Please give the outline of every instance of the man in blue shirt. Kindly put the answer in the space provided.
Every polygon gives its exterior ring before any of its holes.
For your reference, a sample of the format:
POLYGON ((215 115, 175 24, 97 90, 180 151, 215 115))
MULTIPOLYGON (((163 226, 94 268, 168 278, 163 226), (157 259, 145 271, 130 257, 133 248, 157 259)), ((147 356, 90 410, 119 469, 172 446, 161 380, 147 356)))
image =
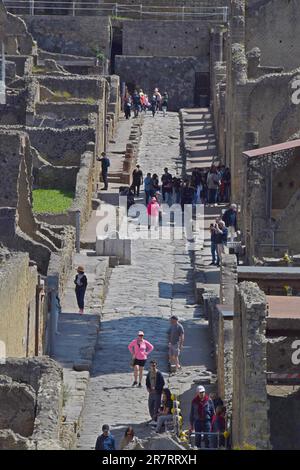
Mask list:
POLYGON ((106 451, 116 450, 115 445, 115 441, 114 436, 110 433, 109 428, 109 426, 105 424, 102 428, 102 434, 98 436, 96 443, 95 450, 108 450, 106 451))

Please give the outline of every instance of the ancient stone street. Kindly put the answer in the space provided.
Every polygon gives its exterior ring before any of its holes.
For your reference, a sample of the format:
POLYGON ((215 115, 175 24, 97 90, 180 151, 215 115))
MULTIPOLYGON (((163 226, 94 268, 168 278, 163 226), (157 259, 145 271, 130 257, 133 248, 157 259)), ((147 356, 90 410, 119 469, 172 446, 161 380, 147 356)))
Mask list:
MULTIPOLYGON (((168 353, 166 332, 171 314, 178 315, 186 330, 186 344, 182 359, 183 369, 170 379, 169 386, 175 392, 188 392, 184 401, 188 402, 195 390, 193 380, 203 370, 212 366, 206 321, 198 318, 201 312, 195 304, 192 279, 191 253, 187 251, 186 240, 133 240, 132 265, 115 267, 110 278, 108 293, 104 304, 101 328, 98 338, 98 346, 84 409, 79 448, 84 449, 92 448, 103 424, 107 423, 112 426, 112 431, 118 442, 128 425, 133 425, 137 435, 144 438, 150 435, 151 429, 146 423, 149 419, 147 404, 147 392, 144 385, 142 389, 130 388, 133 381, 132 370, 129 365, 130 355, 127 346, 131 340, 135 338, 138 330, 144 330, 145 337, 156 347, 150 357, 156 359, 168 382, 167 361, 168 353), (196 344, 191 352, 192 342, 196 344)), ((172 174, 181 171, 182 162, 179 151, 179 122, 177 113, 169 113, 165 119, 160 114, 153 119, 150 114, 145 116, 139 155, 139 162, 144 174, 156 172, 160 177, 166 165, 172 174)))

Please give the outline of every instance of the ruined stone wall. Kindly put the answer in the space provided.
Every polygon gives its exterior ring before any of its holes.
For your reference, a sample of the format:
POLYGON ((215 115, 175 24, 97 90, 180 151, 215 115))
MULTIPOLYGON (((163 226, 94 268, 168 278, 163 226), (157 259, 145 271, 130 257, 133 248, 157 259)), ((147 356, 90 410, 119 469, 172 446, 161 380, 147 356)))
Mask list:
MULTIPOLYGON (((49 89, 54 93, 58 92, 59 94, 68 93, 70 97, 77 98, 89 98, 92 100, 96 100, 100 99, 101 95, 101 85, 104 79, 99 77, 83 76, 74 75, 72 76, 59 77, 57 76, 39 76, 38 78, 39 84, 49 89)), ((43 95, 43 90, 41 90, 41 102, 49 97, 43 95)), ((63 96, 58 96, 60 99, 60 101, 67 101, 67 99, 63 100, 63 96)))
POLYGON ((223 254, 222 256, 220 272, 220 302, 229 306, 233 306, 234 302, 234 288, 237 283, 237 260, 236 255, 228 254, 223 254))
POLYGON ((268 416, 269 403, 267 397, 266 369, 267 365, 266 360, 266 297, 256 284, 249 282, 243 282, 236 287, 235 293, 233 353, 233 391, 232 418, 233 430, 232 437, 234 446, 246 444, 254 445, 257 449, 270 449, 270 432, 268 416))
POLYGON ((259 47, 262 55, 262 64, 268 66, 282 66, 287 70, 292 70, 300 65, 299 59, 300 49, 300 30, 299 23, 300 17, 299 2, 296 0, 271 0, 263 2, 255 1, 249 3, 246 12, 246 47, 248 51, 254 47, 259 47))
POLYGON ((35 110, 38 115, 47 116, 55 119, 72 118, 75 116, 78 118, 85 118, 91 113, 98 113, 98 104, 79 103, 69 102, 64 103, 60 102, 56 103, 50 102, 40 102, 35 105, 35 110))
MULTIPOLYGON (((0 364, 0 375, 5 378, 6 383, 10 382, 13 387, 11 394, 11 400, 15 400, 19 397, 20 412, 17 416, 18 420, 16 423, 16 415, 10 417, 10 422, 5 423, 14 427, 19 423, 22 423, 22 413, 27 420, 28 426, 26 434, 27 440, 13 433, 13 428, 9 432, 10 427, 0 433, 0 447, 7 449, 14 448, 14 449, 27 448, 39 450, 54 449, 60 449, 60 436, 62 412, 63 386, 62 368, 54 361, 48 357, 38 357, 40 358, 20 359, 14 359, 8 358, 5 364, 0 364), (30 394, 31 402, 27 400, 30 394), (34 408, 32 409, 31 405, 34 401, 34 408)), ((0 411, 5 408, 3 401, 0 405, 0 411)))
POLYGON ((165 57, 172 56, 176 57, 185 56, 207 57, 209 54, 209 24, 205 21, 164 21, 158 24, 157 20, 146 20, 123 21, 123 38, 122 51, 123 55, 134 56, 146 56, 165 57))
POLYGON ((22 357, 35 354, 35 311, 37 276, 37 272, 36 267, 29 267, 29 256, 25 253, 15 253, 11 257, 4 261, 0 262, 0 297, 1 301, 0 312, 0 340, 5 342, 7 356, 22 357))
POLYGON ((141 88, 150 95, 156 86, 162 91, 167 90, 169 95, 169 109, 174 111, 184 107, 194 107, 195 85, 195 72, 209 72, 209 63, 206 59, 202 61, 194 57, 144 57, 116 56, 115 69, 117 74, 120 75, 121 82, 131 83, 141 88))
POLYGON ((70 191, 74 191, 76 186, 76 180, 79 167, 56 166, 48 165, 44 165, 36 171, 35 176, 35 184, 36 188, 43 189, 57 189, 70 191))
POLYGON ((24 15, 24 20, 26 23, 29 31, 37 42, 39 48, 49 52, 67 54, 95 57, 97 50, 105 54, 106 57, 110 57, 111 35, 111 28, 110 19, 106 16, 87 16, 89 17, 78 16, 35 15, 37 16, 24 15))
POLYGON ((232 412, 233 378, 232 370, 233 362, 233 319, 227 319, 220 315, 219 321, 218 344, 217 367, 218 392, 218 396, 222 398, 226 405, 228 416, 231 416, 232 412))
POLYGON ((11 14, 7 13, 7 12, 2 2, 0 4, 0 41, 4 40, 3 41, 5 46, 5 52, 10 55, 31 55, 32 53, 36 53, 36 48, 33 39, 31 35, 28 31, 25 22, 21 18, 11 14))
POLYGON ((87 126, 68 128, 63 130, 50 128, 26 128, 30 138, 31 145, 36 148, 43 157, 50 163, 56 165, 79 166, 81 156, 86 149, 87 143, 96 141, 96 130, 87 126))
POLYGON ((247 111, 247 127, 249 131, 254 131, 258 132, 259 146, 264 147, 269 145, 283 142, 289 139, 295 133, 299 130, 300 111, 300 107, 291 103, 293 91, 292 86, 293 81, 297 78, 299 72, 295 71, 291 73, 266 75, 258 79, 254 84, 244 105, 247 111))

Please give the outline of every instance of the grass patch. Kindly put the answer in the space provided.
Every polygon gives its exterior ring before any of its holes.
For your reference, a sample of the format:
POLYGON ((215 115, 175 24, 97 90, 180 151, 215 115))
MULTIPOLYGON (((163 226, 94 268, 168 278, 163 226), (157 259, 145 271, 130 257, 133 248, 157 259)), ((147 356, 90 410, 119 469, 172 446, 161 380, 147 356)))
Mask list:
POLYGON ((74 192, 54 189, 37 189, 33 191, 33 211, 37 213, 65 213, 71 207, 74 197, 74 192))
POLYGON ((72 96, 69 92, 65 91, 61 92, 60 91, 56 91, 53 93, 55 97, 59 98, 63 98, 63 99, 67 100, 72 98, 72 96))
POLYGON ((97 102, 97 100, 91 97, 86 97, 88 98, 83 99, 84 102, 90 105, 95 105, 97 102))
POLYGON ((32 71, 34 73, 45 73, 45 68, 41 66, 33 66, 32 71))

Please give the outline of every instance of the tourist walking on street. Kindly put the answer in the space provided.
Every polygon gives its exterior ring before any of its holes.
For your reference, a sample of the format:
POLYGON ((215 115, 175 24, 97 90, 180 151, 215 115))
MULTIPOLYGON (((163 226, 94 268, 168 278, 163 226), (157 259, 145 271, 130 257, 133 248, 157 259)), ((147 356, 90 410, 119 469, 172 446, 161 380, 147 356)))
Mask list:
POLYGON ((162 431, 167 429, 165 426, 168 421, 173 423, 173 416, 171 412, 171 411, 173 407, 173 402, 171 398, 171 394, 170 389, 166 388, 163 390, 162 397, 162 405, 161 410, 158 411, 158 414, 156 431, 158 433, 164 432, 162 431))
POLYGON ((154 347, 151 343, 145 340, 143 331, 139 331, 137 338, 132 341, 128 346, 129 351, 132 355, 134 371, 134 381, 132 386, 136 386, 138 382, 137 381, 139 375, 139 382, 138 386, 141 387, 142 383, 143 372, 146 361, 149 354, 153 351, 154 347))
POLYGON ((134 115, 135 118, 138 117, 139 113, 141 110, 141 100, 140 95, 135 89, 132 99, 133 103, 134 115))
POLYGON ((160 191, 159 179, 157 174, 154 173, 152 176, 152 180, 151 197, 156 196, 156 193, 160 191))
POLYGON ((162 98, 161 107, 162 105, 163 116, 165 117, 167 112, 168 104, 168 93, 166 92, 164 92, 162 98))
POLYGON ((82 314, 84 313, 84 299, 87 286, 87 278, 84 272, 84 267, 82 266, 78 266, 76 275, 74 281, 76 288, 75 286, 75 291, 77 302, 79 309, 79 313, 82 314))
MULTIPOLYGON (((215 413, 213 402, 205 392, 205 388, 201 385, 197 387, 197 394, 192 401, 190 415, 189 419, 190 423, 189 429, 191 433, 195 429, 195 445, 199 448, 201 448, 201 433, 207 433, 211 432, 211 427, 212 419, 215 413)), ((204 439, 205 447, 209 449, 209 436, 205 435, 204 439)))
POLYGON ((181 190, 182 182, 181 178, 177 177, 174 176, 172 180, 172 187, 173 185, 175 203, 178 204, 180 204, 181 196, 181 190))
POLYGON ((179 323, 177 315, 173 315, 170 319, 171 324, 168 330, 169 346, 169 360, 171 365, 175 364, 177 369, 181 368, 179 361, 179 356, 184 344, 184 329, 181 323, 179 323))
POLYGON ((109 451, 116 450, 115 441, 114 437, 110 432, 109 427, 106 423, 102 428, 102 434, 98 436, 95 447, 95 450, 100 450, 109 451))
POLYGON ((124 436, 121 441, 120 446, 120 450, 141 450, 144 448, 143 447, 140 440, 135 436, 134 430, 130 425, 126 430, 124 436))
POLYGON ((194 191, 193 187, 191 187, 189 180, 185 180, 181 188, 181 206, 183 213, 184 211, 184 206, 186 205, 190 205, 193 203, 194 195, 194 191))
POLYGON ((156 109, 158 112, 161 108, 161 105, 162 97, 160 93, 158 88, 155 88, 154 92, 156 99, 156 109))
POLYGON ((216 168, 213 164, 207 176, 208 197, 208 203, 211 204, 215 204, 217 200, 218 191, 220 180, 220 178, 216 168))
POLYGON ((147 375, 146 380, 146 384, 147 390, 149 394, 148 401, 149 414, 150 414, 152 420, 150 424, 156 424, 157 419, 157 415, 161 402, 161 397, 163 388, 165 384, 164 378, 161 372, 157 369, 157 361, 153 360, 150 363, 150 370, 147 375))
POLYGON ((143 183, 143 174, 141 170, 139 165, 136 165, 136 167, 133 171, 132 175, 133 181, 132 185, 133 189, 134 195, 138 195, 136 196, 139 197, 140 189, 140 187, 143 183))
POLYGON ((152 195, 152 182, 151 173, 147 173, 147 175, 144 181, 145 200, 145 202, 147 206, 152 195))
POLYGON ((225 211, 222 218, 225 223, 225 224, 228 229, 228 234, 230 237, 230 241, 233 242, 236 235, 238 229, 237 226, 237 205, 235 204, 231 204, 230 208, 225 211))
POLYGON ((225 247, 227 246, 228 230, 223 220, 220 220, 216 225, 215 229, 216 231, 216 242, 217 246, 218 260, 217 265, 219 265, 221 261, 221 255, 226 253, 225 252, 225 247))
POLYGON ((148 229, 149 231, 152 227, 153 228, 158 231, 159 225, 159 217, 160 207, 156 197, 152 197, 150 201, 147 206, 148 224, 148 229))
POLYGON ((105 152, 102 152, 101 154, 101 158, 96 159, 101 162, 102 176, 103 181, 104 183, 104 187, 101 189, 103 190, 107 190, 108 188, 108 169, 110 165, 110 161, 108 157, 105 152))
POLYGON ((125 118, 128 120, 130 118, 131 114, 132 103, 132 99, 130 95, 130 94, 127 93, 124 98, 124 108, 125 118))
POLYGON ((172 204, 172 194, 173 190, 172 181, 173 179, 171 174, 169 173, 168 168, 164 168, 164 173, 161 178, 162 186, 162 192, 163 200, 170 205, 172 204))
POLYGON ((211 244, 211 249, 212 263, 211 261, 210 265, 215 265, 215 264, 219 265, 219 259, 217 251, 217 240, 216 223, 212 223, 211 225, 210 223, 211 244))
POLYGON ((155 94, 153 94, 153 95, 150 102, 151 106, 152 116, 154 117, 157 110, 157 99, 155 94))

